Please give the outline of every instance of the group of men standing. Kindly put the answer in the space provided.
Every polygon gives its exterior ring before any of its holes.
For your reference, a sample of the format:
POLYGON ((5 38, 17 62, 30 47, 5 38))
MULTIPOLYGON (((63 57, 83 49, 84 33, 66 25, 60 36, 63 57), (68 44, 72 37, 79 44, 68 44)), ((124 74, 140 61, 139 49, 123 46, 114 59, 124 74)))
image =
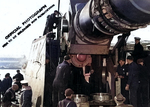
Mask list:
POLYGON ((32 90, 30 86, 28 86, 28 82, 26 80, 25 81, 23 76, 20 72, 20 70, 17 70, 17 74, 13 77, 14 82, 12 82, 12 78, 11 78, 9 73, 6 74, 4 79, 1 83, 1 91, 3 95, 2 100, 2 107, 11 107, 12 103, 13 100, 14 102, 18 103, 18 100, 16 99, 16 95, 15 93, 21 92, 21 94, 19 102, 21 107, 31 107, 32 105, 31 101, 32 95, 32 90), (7 85, 7 88, 4 88, 4 86, 6 87, 7 85))
MULTIPOLYGON (((134 50, 131 55, 126 58, 127 64, 125 64, 125 59, 121 58, 120 60, 119 58, 119 66, 118 64, 117 70, 116 77, 121 78, 121 92, 126 99, 125 103, 128 104, 130 103, 131 104, 135 107, 148 107, 149 93, 148 94, 149 81, 148 76, 149 78, 149 72, 145 65, 144 66, 144 62, 143 58, 146 57, 144 51, 143 52, 143 47, 140 43, 140 38, 136 37, 135 38, 135 43, 134 50)), ((70 72, 71 74, 70 65, 71 61, 69 56, 66 56, 61 64, 58 65, 55 78, 53 82, 53 89, 54 93, 53 97, 54 103, 53 107, 56 107, 59 101, 65 98, 65 89, 69 88, 69 84, 71 79, 70 72)), ((48 16, 46 24, 43 35, 44 35, 48 32, 50 32, 57 26, 54 26, 54 22, 57 25, 56 15, 60 14, 59 13, 58 11, 54 11, 54 13, 48 16)))
MULTIPOLYGON (((125 59, 121 58, 119 61, 119 66, 118 64, 117 70, 116 77, 121 78, 121 92, 126 99, 125 104, 131 104, 135 107, 148 107, 149 93, 148 94, 149 74, 148 70, 144 64, 144 60, 143 59, 145 55, 144 54, 143 47, 140 43, 140 38, 135 38, 135 45, 134 50, 132 54, 126 58, 126 62, 125 63, 125 59), (141 55, 138 55, 139 54, 141 55)), ((71 60, 69 56, 66 56, 63 62, 57 66, 56 74, 55 78, 53 82, 54 94, 54 104, 57 104, 53 106, 56 107, 58 103, 58 102, 65 98, 65 89, 69 88, 69 84, 71 79, 71 74, 70 66, 71 60)))
POLYGON ((147 56, 144 55, 143 47, 140 43, 140 38, 136 37, 135 38, 135 43, 134 50, 132 54, 126 58, 126 63, 128 64, 125 64, 125 59, 121 58, 119 61, 119 64, 117 68, 116 77, 121 78, 121 92, 126 99, 125 104, 131 104, 135 107, 148 107, 149 94, 148 90, 149 92, 149 72, 147 68, 144 64, 144 62, 143 58, 147 56))

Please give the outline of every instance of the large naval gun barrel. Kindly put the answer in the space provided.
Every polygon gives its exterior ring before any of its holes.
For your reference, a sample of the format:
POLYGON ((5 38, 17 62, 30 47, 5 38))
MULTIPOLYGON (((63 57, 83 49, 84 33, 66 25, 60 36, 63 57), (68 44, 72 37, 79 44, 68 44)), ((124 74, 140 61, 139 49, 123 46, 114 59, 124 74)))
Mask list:
MULTIPOLYGON (((76 32, 78 37, 83 41, 93 43, 98 43, 95 41, 98 41, 104 38, 110 38, 115 35, 118 34, 123 33, 127 33, 131 31, 135 30, 139 28, 146 27, 150 22, 150 1, 148 0, 89 0, 83 8, 77 11, 77 12, 74 19, 74 28, 76 32)), ((80 7, 80 5, 77 6, 80 7)))

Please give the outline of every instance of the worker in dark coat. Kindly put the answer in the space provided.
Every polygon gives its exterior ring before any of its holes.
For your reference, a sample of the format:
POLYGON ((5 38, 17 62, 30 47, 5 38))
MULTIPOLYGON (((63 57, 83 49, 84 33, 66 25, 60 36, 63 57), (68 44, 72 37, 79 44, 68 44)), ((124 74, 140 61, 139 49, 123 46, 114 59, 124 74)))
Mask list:
POLYGON ((2 103, 3 106, 1 107, 11 107, 12 104, 11 101, 16 101, 15 92, 17 89, 18 91, 18 85, 17 84, 13 84, 12 87, 9 88, 4 95, 3 100, 2 98, 3 105, 2 103))
POLYGON ((9 76, 10 75, 6 74, 4 79, 2 80, 1 87, 2 91, 2 95, 4 95, 7 89, 11 87, 10 78, 9 80, 9 76))
POLYGON ((66 98, 64 100, 60 101, 59 100, 58 107, 77 107, 76 103, 75 102, 71 100, 72 96, 73 92, 74 93, 72 89, 69 88, 65 90, 65 94, 66 98))
POLYGON ((18 81, 24 80, 24 78, 22 74, 21 75, 20 70, 15 71, 18 73, 12 78, 14 79, 18 78, 20 80, 18 81))
POLYGON ((58 23, 58 18, 57 20, 56 15, 60 14, 59 13, 56 9, 53 14, 52 12, 52 14, 47 16, 47 19, 45 27, 43 34, 44 35, 48 33, 49 32, 53 31, 54 27, 55 29, 58 23), (54 26, 54 23, 56 23, 56 26, 54 26))
POLYGON ((122 94, 126 99, 124 103, 127 104, 129 104, 129 91, 125 90, 125 89, 128 79, 127 72, 128 74, 128 65, 125 65, 125 60, 122 58, 119 59, 119 64, 117 68, 116 75, 118 76, 115 76, 121 79, 121 92, 122 94))
POLYGON ((133 38, 135 39, 135 43, 133 53, 130 55, 132 55, 134 59, 134 63, 135 61, 137 64, 137 59, 144 58, 145 56, 143 49, 143 47, 140 43, 140 39, 142 38, 137 37, 133 38))
POLYGON ((138 97, 138 107, 148 107, 149 91, 148 93, 149 89, 149 85, 148 87, 149 81, 149 73, 147 68, 144 64, 144 63, 143 59, 138 59, 137 62, 140 70, 139 77, 139 82, 138 97))
POLYGON ((28 82, 26 80, 22 80, 21 82, 22 86, 22 91, 23 91, 21 95, 20 100, 21 107, 32 107, 32 90, 30 86, 28 86, 28 82))
POLYGON ((10 75, 10 73, 5 74, 7 75, 9 83, 9 87, 13 86, 12 85, 12 79, 10 75))
POLYGON ((127 63, 129 64, 128 67, 128 81, 126 86, 125 89, 130 91, 130 103, 135 107, 137 107, 137 94, 139 83, 139 71, 140 73, 138 65, 134 62, 133 61, 133 57, 132 56, 128 56, 127 59, 127 63))
POLYGON ((70 76, 71 78, 71 67, 70 69, 71 60, 69 55, 65 55, 67 56, 64 56, 64 61, 60 64, 57 66, 56 74, 53 82, 53 92, 54 96, 53 101, 54 99, 54 106, 52 107, 56 107, 58 103, 58 101, 59 101, 65 98, 64 94, 65 90, 65 89, 69 88, 69 84, 71 79, 70 76))

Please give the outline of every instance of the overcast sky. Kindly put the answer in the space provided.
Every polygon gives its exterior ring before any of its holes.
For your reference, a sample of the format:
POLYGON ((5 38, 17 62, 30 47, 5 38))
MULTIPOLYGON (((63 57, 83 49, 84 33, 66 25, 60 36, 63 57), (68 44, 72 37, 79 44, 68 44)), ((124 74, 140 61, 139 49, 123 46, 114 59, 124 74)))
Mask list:
MULTIPOLYGON (((24 55, 28 56, 30 49, 31 44, 34 39, 40 37, 38 36, 42 36, 46 21, 47 14, 48 15, 52 13, 52 12, 58 8, 57 5, 58 1, 56 0, 0 0, 0 56, 6 55, 5 56, 9 55, 9 56, 13 55, 17 56, 15 55, 21 56, 19 55, 24 55), (16 28, 19 26, 22 28, 26 27, 22 25, 22 21, 23 22, 39 9, 43 6, 45 5, 48 7, 43 10, 45 10, 53 4, 55 4, 55 6, 44 15, 40 18, 27 29, 22 33, 10 42, 7 46, 3 48, 2 45, 6 43, 10 39, 14 36, 14 35, 10 37, 10 38, 6 40, 5 37, 16 28)), ((131 36, 129 37, 129 41, 134 40, 133 38, 136 36, 141 37, 143 41, 144 40, 150 40, 150 27, 149 27, 136 31, 132 32, 131 36)), ((68 0, 61 0, 61 5, 60 12, 63 13, 67 11, 68 9, 68 0)), ((113 42, 116 42, 116 39, 114 39, 113 42)), ((36 18, 39 14, 35 17, 36 18)))
MULTIPOLYGON (((4 56, 11 55, 28 55, 32 41, 40 36, 42 36, 46 21, 46 19, 47 15, 51 14, 53 11, 58 9, 58 5, 57 7, 58 1, 56 0, 0 0, 0 40, 0 56, 6 55, 4 56), (38 10, 43 6, 45 5, 48 7, 43 10, 44 11, 45 10, 53 4, 55 4, 55 6, 44 15, 40 18, 27 29, 22 33, 10 42, 7 46, 3 48, 2 46, 10 39, 14 36, 15 36, 15 34, 10 37, 10 38, 6 40, 5 37, 11 32, 19 26, 22 28, 26 27, 22 25, 22 21, 23 22, 38 10)), ((61 8, 61 12, 64 12, 69 7, 65 6, 65 8, 61 8)), ((65 3, 69 0, 63 0, 63 1, 62 5, 67 4, 65 3)), ((39 13, 35 18, 39 15, 41 14, 39 13)))

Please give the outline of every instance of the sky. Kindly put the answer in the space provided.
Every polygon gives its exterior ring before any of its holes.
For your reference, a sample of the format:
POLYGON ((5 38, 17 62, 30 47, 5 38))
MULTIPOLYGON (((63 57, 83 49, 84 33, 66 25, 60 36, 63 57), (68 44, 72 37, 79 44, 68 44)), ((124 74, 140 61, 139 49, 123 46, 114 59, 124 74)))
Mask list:
MULTIPOLYGON (((0 0, 0 41, 0 56, 17 56, 24 55, 28 56, 30 49, 32 41, 36 38, 38 38, 43 35, 43 31, 45 26, 47 15, 48 15, 54 12, 53 11, 58 9, 58 1, 56 0, 0 0), (48 11, 36 21, 28 28, 14 39, 13 39, 12 38, 22 29, 31 22, 31 20, 25 25, 22 24, 22 21, 23 22, 28 19, 28 18, 42 7, 45 5, 48 6, 42 10, 40 13, 33 18, 32 19, 36 18, 45 10, 53 4, 56 5, 48 11), (8 39, 6 39, 4 38, 19 26, 20 27, 21 27, 17 32, 11 35, 8 39), (6 43, 6 42, 10 43, 9 44, 3 48, 2 46, 6 43), (8 42, 11 39, 13 40, 11 42, 8 42)), ((61 8, 61 11, 59 12, 66 13, 64 12, 68 10, 68 7, 64 6, 67 8, 61 8)), ((60 4, 65 5, 68 3, 67 0, 63 0, 63 3, 60 4)), ((63 5, 62 7, 64 7, 63 5)))
MULTIPOLYGON (((47 15, 51 14, 54 10, 57 10, 58 6, 57 7, 58 1, 56 0, 0 0, 0 56, 18 56, 25 55, 28 57, 32 41, 36 38, 39 38, 39 36, 42 36, 46 21, 46 19, 47 15), (41 13, 53 4, 55 4, 55 6, 38 19, 28 28, 18 36, 14 39, 11 37, 14 37, 16 33, 12 34, 7 40, 6 37, 9 34, 19 26, 20 27, 21 27, 18 31, 22 29, 32 21, 33 19, 37 18, 40 13, 41 13), (46 8, 33 18, 25 25, 21 24, 44 5, 46 5, 46 8), (13 40, 7 45, 8 46, 2 47, 2 46, 11 39, 13 40)), ((128 41, 133 41, 135 36, 140 37, 141 37, 141 40, 150 40, 150 26, 146 27, 136 31, 131 32, 131 36, 129 37, 128 41)), ((68 11, 68 0, 60 0, 61 2, 60 12, 63 14, 68 11)), ((116 40, 117 36, 115 36, 112 42, 115 43, 117 39, 116 40)))

